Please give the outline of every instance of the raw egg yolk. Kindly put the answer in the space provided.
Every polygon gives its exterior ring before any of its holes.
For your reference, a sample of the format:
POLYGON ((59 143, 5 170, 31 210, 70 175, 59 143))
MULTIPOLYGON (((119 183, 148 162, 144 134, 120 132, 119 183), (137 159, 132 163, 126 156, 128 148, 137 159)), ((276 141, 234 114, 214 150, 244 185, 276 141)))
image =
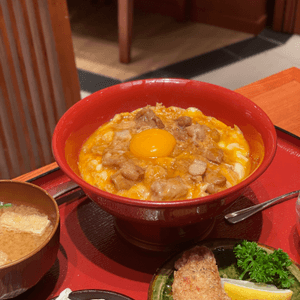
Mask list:
POLYGON ((130 150, 134 155, 146 158, 155 157, 165 157, 169 155, 173 150, 176 144, 176 141, 173 135, 167 131, 162 129, 149 129, 136 134, 132 139, 130 145, 130 150))

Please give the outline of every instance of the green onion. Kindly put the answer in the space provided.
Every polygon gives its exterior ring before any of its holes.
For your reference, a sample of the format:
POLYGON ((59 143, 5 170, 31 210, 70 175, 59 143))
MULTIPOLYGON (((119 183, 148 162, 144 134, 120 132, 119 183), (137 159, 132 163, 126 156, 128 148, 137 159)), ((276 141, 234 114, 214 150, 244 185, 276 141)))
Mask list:
POLYGON ((0 205, 0 208, 10 207, 13 205, 10 203, 4 203, 0 205))

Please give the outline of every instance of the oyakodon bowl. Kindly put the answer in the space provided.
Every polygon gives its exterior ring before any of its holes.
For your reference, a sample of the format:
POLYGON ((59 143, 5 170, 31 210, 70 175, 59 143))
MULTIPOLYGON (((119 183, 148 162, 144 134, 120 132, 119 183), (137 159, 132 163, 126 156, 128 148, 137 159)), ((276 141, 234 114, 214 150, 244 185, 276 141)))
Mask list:
POLYGON ((59 215, 59 210, 55 200, 43 189, 30 183, 7 180, 0 180, 0 201, 6 203, 10 203, 14 205, 21 205, 33 207, 43 214, 47 215, 52 225, 52 229, 49 235, 41 245, 25 256, 13 262, 0 266, 0 299, 8 299, 13 298, 24 292, 38 283, 41 279, 50 269, 56 260, 59 247, 60 228, 59 227, 60 220, 59 215))
POLYGON ((62 116, 55 129, 52 142, 53 152, 56 160, 61 169, 84 190, 87 195, 102 208, 116 217, 116 227, 119 233, 133 244, 147 249, 162 250, 171 245, 192 239, 205 237, 212 228, 214 218, 230 205, 243 191, 248 185, 259 177, 269 166, 274 156, 276 149, 276 132, 272 123, 265 113, 253 102, 239 94, 218 86, 193 80, 177 79, 149 79, 123 83, 98 91, 75 104, 62 116), (112 119, 114 115, 123 112, 130 112, 147 105, 155 105, 160 102, 165 106, 175 106, 183 108, 195 107, 202 111, 205 115, 214 117, 230 126, 238 125, 249 144, 252 157, 260 162, 259 166, 243 181, 237 185, 218 193, 201 198, 160 202, 156 201, 134 200, 105 192, 85 182, 80 176, 77 164, 80 149, 89 136, 100 126, 112 119), (261 145, 266 150, 261 152, 261 145))

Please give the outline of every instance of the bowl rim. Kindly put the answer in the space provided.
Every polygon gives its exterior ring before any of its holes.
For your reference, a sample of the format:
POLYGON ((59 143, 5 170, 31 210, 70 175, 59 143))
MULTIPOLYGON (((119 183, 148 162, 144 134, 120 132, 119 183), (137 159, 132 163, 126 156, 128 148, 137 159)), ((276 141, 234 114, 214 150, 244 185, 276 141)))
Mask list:
POLYGON ((2 182, 3 183, 7 183, 20 184, 31 186, 32 188, 40 190, 42 192, 47 195, 54 205, 56 214, 56 218, 55 223, 51 232, 44 242, 28 254, 8 264, 6 264, 2 266, 0 266, 0 272, 4 270, 12 267, 24 261, 38 253, 41 249, 45 247, 55 234, 58 229, 59 229, 60 223, 60 217, 58 205, 54 198, 44 189, 37 185, 33 184, 29 182, 26 182, 14 180, 0 180, 0 186, 2 182))
POLYGON ((191 205, 196 206, 202 204, 202 202, 208 203, 220 198, 224 198, 238 190, 249 185, 263 174, 271 163, 275 156, 277 147, 277 133, 274 125, 266 113, 255 103, 246 97, 236 92, 217 85, 191 79, 173 78, 153 78, 149 79, 142 79, 125 82, 114 85, 95 92, 79 101, 70 107, 63 115, 58 122, 55 128, 52 139, 52 150, 57 164, 68 177, 79 185, 88 196, 88 190, 97 195, 106 199, 114 201, 118 203, 136 207, 151 208, 160 208, 189 206, 191 205), (65 157, 61 158, 57 153, 58 143, 59 129, 61 125, 68 116, 72 115, 74 111, 76 111, 87 102, 92 101, 102 96, 113 89, 134 83, 135 85, 148 83, 151 84, 160 82, 167 83, 186 83, 190 82, 197 84, 211 87, 215 89, 218 89, 230 95, 231 94, 238 98, 246 104, 252 106, 266 122, 268 125, 270 136, 272 140, 272 148, 268 149, 267 160, 265 151, 263 160, 259 166, 246 178, 238 184, 218 193, 198 198, 181 200, 159 201, 134 199, 110 193, 102 190, 90 184, 85 181, 73 171, 66 161, 65 157))

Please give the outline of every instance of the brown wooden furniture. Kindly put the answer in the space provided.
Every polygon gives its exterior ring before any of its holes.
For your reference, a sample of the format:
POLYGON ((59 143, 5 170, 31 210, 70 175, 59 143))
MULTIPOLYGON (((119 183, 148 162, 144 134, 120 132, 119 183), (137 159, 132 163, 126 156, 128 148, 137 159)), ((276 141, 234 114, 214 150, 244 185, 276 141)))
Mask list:
POLYGON ((191 1, 192 0, 134 0, 135 6, 135 7, 144 11, 156 14, 160 14, 169 16, 175 19, 179 22, 187 20, 189 16, 188 17, 191 1))
POLYGON ((230 29, 254 34, 258 34, 265 28, 267 19, 267 0, 244 1, 236 0, 224 0, 220 1, 216 0, 191 0, 191 20, 195 22, 199 22, 230 29))
POLYGON ((300 0, 276 0, 275 3, 273 18, 273 30, 283 32, 300 34, 300 0))
POLYGON ((119 46, 119 58, 120 62, 125 63, 129 63, 131 59, 131 52, 132 34, 133 20, 133 16, 134 0, 118 0, 118 24, 119 46))
MULTIPOLYGON (((300 91, 300 69, 296 68, 291 68, 273 75, 236 90, 239 93, 250 99, 262 108, 268 115, 274 124, 300 137, 300 97, 299 99, 300 91)), ((55 162, 44 167, 18 177, 15 180, 25 181, 52 170, 59 166, 55 162)))
POLYGON ((133 31, 133 16, 134 6, 135 6, 148 12, 165 14, 173 17, 179 21, 183 21, 186 19, 187 7, 187 0, 170 0, 165 2, 163 6, 161 0, 147 1, 122 0, 118 0, 118 25, 119 47, 119 59, 121 63, 129 63, 131 60, 131 47, 133 31))
POLYGON ((65 0, 30 0, 26 1, 20 0, 1 0, 0 5, 0 110, 0 178, 12 178, 50 163, 54 161, 51 149, 51 139, 54 128, 61 115, 72 105, 80 99, 80 88, 74 56, 68 10, 65 0))
POLYGON ((182 21, 187 19, 196 22, 208 24, 220 27, 254 34, 258 34, 265 28, 268 16, 274 12, 269 10, 268 6, 269 0, 254 0, 250 1, 232 0, 135 0, 135 6, 140 8, 148 12, 161 13, 161 14, 174 17, 178 20, 182 21))
POLYGON ((125 63, 130 63, 130 51, 132 39, 133 13, 133 8, 136 7, 151 13, 159 13, 173 17, 180 22, 189 19, 194 22, 198 22, 250 33, 254 34, 258 34, 265 28, 268 17, 273 15, 273 20, 272 24, 273 30, 288 33, 296 33, 300 34, 300 0, 275 0, 274 8, 269 8, 267 0, 246 1, 234 0, 214 1, 208 0, 118 0, 119 51, 120 58, 120 62, 125 63))

